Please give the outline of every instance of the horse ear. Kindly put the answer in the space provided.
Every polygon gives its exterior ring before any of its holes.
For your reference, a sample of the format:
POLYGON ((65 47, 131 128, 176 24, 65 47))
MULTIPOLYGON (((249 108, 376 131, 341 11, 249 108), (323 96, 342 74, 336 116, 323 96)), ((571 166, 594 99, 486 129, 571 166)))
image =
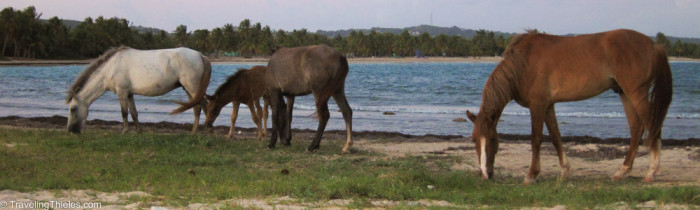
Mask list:
POLYGON ((211 95, 205 94, 205 98, 210 101, 216 100, 215 99, 215 97, 211 95))
POLYGON ((477 116, 469 111, 467 109, 466 114, 468 117, 470 121, 475 122, 477 116))

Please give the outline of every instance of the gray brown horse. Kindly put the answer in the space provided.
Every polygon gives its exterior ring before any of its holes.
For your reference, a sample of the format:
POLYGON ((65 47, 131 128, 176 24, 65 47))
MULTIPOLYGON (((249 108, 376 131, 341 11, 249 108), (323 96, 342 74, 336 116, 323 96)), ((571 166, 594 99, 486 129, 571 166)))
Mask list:
POLYGON ((525 183, 533 183, 540 170, 540 148, 542 137, 543 124, 547 126, 553 144, 557 152, 562 169, 561 178, 565 178, 569 173, 571 167, 563 150, 554 108, 555 103, 560 102, 584 100, 611 89, 619 94, 630 126, 631 142, 624 163, 620 170, 613 175, 614 180, 622 179, 630 172, 642 135, 646 132, 651 154, 650 167, 643 181, 652 182, 659 167, 661 138, 661 130, 672 96, 672 77, 666 54, 661 46, 657 45, 647 36, 632 30, 615 30, 607 32, 569 37, 556 36, 538 33, 534 31, 514 37, 503 55, 503 59, 490 75, 483 89, 481 107, 477 116, 467 111, 470 120, 474 121, 473 139, 476 145, 482 176, 487 179, 492 177, 498 142, 496 128, 503 109, 509 101, 513 100, 530 110, 532 129, 532 161, 525 183))
POLYGON ((313 141, 306 151, 318 150, 325 127, 330 116, 327 103, 330 97, 333 97, 341 111, 345 122, 347 139, 341 153, 347 153, 353 142, 351 137, 352 127, 352 111, 346 99, 344 90, 345 80, 349 70, 347 58, 330 47, 325 45, 310 46, 293 48, 283 48, 276 50, 270 58, 265 76, 265 82, 270 96, 272 111, 272 125, 269 148, 274 148, 278 137, 284 137, 283 145, 290 145, 291 139, 291 126, 294 97, 309 94, 313 94, 317 111, 319 115, 319 124, 313 141), (283 97, 287 98, 286 111, 283 97))
POLYGON ((234 74, 228 77, 226 81, 215 91, 214 95, 205 95, 209 102, 206 107, 205 111, 206 115, 205 126, 207 129, 211 129, 213 123, 218 116, 222 108, 228 103, 232 103, 233 107, 233 111, 231 117, 231 126, 228 134, 228 138, 232 138, 234 133, 235 125, 240 104, 243 103, 249 107, 252 118, 258 128, 258 138, 262 141, 266 131, 269 101, 269 97, 267 97, 264 79, 266 68, 265 66, 255 66, 250 69, 240 69, 234 74), (259 100, 262 96, 264 103, 264 108, 261 108, 259 100), (263 121, 261 126, 261 120, 263 121))

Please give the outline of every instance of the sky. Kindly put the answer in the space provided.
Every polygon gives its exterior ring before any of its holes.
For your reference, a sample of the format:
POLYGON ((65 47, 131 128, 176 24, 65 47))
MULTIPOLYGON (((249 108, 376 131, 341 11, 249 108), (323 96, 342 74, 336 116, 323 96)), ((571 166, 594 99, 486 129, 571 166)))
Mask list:
POLYGON ((633 29, 648 35, 654 35, 659 31, 668 36, 700 38, 700 0, 694 0, 261 0, 260 0, 0 0, 2 8, 10 6, 16 9, 23 9, 33 4, 44 19, 56 16, 62 19, 83 20, 87 17, 118 17, 128 19, 131 24, 158 28, 171 32, 179 25, 186 25, 189 31, 200 29, 212 29, 230 23, 236 26, 244 19, 270 26, 274 30, 289 30, 305 28, 313 33, 317 30, 366 29, 373 27, 401 28, 431 23, 436 26, 450 27, 455 26, 468 29, 481 29, 519 33, 529 29, 536 29, 552 34, 578 34, 593 33, 622 28, 633 29))

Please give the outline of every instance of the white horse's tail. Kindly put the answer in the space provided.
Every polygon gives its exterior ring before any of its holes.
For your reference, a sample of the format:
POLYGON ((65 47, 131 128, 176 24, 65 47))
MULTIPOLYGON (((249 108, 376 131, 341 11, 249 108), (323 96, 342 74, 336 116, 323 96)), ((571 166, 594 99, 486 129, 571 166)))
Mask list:
POLYGON ((195 93, 192 99, 188 102, 175 102, 181 105, 180 107, 172 111, 170 115, 178 114, 183 112, 201 103, 201 101, 205 99, 206 90, 210 81, 211 73, 211 64, 209 60, 203 56, 201 57, 203 64, 204 71, 201 79, 199 85, 199 92, 195 93))

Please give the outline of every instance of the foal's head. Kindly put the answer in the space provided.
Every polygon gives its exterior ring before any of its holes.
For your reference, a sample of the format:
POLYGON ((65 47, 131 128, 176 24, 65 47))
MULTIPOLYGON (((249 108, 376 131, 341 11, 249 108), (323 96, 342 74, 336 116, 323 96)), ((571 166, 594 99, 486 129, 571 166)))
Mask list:
POLYGON ((499 142, 496 129, 497 117, 485 116, 485 113, 480 113, 477 115, 467 111, 467 116, 474 124, 474 129, 472 135, 472 139, 476 145, 475 149, 478 157, 481 172, 483 179, 490 179, 493 175, 493 167, 495 160, 495 156, 498 150, 499 142))
POLYGON ((216 94, 214 95, 205 95, 205 97, 208 101, 205 110, 206 117, 205 122, 205 128, 207 128, 210 132, 213 125, 213 123, 219 115, 221 110, 226 104, 227 103, 222 103, 218 101, 217 100, 218 96, 216 94))

